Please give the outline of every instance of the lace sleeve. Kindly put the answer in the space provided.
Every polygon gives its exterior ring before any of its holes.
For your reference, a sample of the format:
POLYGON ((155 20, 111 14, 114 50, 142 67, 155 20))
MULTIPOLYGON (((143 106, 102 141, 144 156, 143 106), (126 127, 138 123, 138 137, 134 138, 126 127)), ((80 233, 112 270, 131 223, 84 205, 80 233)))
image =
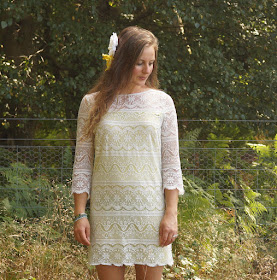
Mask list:
POLYGON ((165 111, 161 132, 162 161, 162 171, 163 189, 178 189, 180 196, 184 193, 181 167, 180 163, 179 150, 178 131, 177 116, 175 108, 173 101, 170 96, 166 102, 165 111))
POLYGON ((88 120, 89 114, 89 105, 86 95, 82 100, 79 108, 77 124, 76 143, 75 156, 73 169, 72 182, 72 193, 81 193, 86 192, 90 194, 91 181, 93 164, 94 153, 93 146, 93 139, 83 138, 84 130, 85 125, 88 120))

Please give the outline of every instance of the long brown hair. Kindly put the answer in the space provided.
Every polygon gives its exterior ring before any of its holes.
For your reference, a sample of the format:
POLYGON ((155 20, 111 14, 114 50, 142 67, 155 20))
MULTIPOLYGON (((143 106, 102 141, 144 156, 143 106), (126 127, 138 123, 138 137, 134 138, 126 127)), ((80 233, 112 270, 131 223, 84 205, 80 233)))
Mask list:
POLYGON ((159 84, 157 76, 157 68, 158 40, 150 31, 135 26, 131 26, 122 30, 118 37, 118 45, 113 60, 109 69, 103 72, 96 84, 88 93, 96 93, 92 108, 91 109, 89 115, 89 120, 87 123, 85 131, 85 137, 89 137, 93 136, 95 128, 114 100, 117 95, 128 86, 132 76, 132 72, 135 65, 145 46, 153 46, 155 51, 155 59, 152 72, 146 81, 146 85, 151 88, 158 88, 159 84))

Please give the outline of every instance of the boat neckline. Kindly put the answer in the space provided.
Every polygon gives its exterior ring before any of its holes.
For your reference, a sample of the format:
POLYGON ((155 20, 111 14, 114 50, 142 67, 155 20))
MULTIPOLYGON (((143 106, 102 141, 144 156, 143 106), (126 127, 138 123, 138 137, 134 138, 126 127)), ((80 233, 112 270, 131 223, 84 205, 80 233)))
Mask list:
POLYGON ((121 94, 121 93, 116 96, 122 96, 135 95, 144 93, 155 90, 156 89, 150 89, 152 88, 145 90, 140 92, 128 93, 121 94))

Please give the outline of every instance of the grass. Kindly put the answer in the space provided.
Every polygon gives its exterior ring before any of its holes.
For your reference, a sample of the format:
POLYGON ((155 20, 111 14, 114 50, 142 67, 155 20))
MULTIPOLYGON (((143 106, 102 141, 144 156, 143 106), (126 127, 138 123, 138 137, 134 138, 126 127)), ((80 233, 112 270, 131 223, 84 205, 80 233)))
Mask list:
MULTIPOLYGON (((270 239, 265 240, 253 235, 236 235, 225 214, 218 211, 209 211, 202 218, 185 220, 180 215, 180 234, 173 247, 175 258, 175 263, 173 267, 164 267, 164 279, 227 280, 258 280, 277 279, 276 242, 276 235, 272 235, 270 239)), ((67 199, 60 189, 55 191, 55 198, 49 214, 38 219, 27 219, 17 220, 9 218, 4 218, 0 227, 0 279, 11 280, 16 279, 51 280, 60 279, 64 280, 83 279, 97 279, 95 268, 87 266, 87 248, 79 244, 74 240, 72 219, 73 213, 71 198, 67 199)), ((126 269, 126 280, 135 279, 133 267, 126 269)), ((179 207, 186 207, 182 203, 179 207)))

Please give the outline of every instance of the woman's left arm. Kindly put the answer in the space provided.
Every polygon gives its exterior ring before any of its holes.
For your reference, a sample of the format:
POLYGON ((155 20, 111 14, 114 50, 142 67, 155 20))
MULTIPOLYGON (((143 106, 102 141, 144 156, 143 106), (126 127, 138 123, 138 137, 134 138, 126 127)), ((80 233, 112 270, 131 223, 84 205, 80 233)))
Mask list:
POLYGON ((166 96, 164 107, 164 116, 161 131, 161 149, 162 171, 162 177, 165 200, 165 213, 160 225, 160 246, 166 246, 172 243, 177 236, 178 229, 177 216, 178 195, 184 194, 182 174, 181 165, 180 166, 179 148, 178 129, 177 116, 173 100, 170 96, 166 96))
POLYGON ((163 218, 160 224, 160 246, 166 246, 170 244, 176 239, 176 235, 178 234, 178 224, 177 219, 178 209, 177 211, 178 203, 178 199, 179 191, 176 189, 172 190, 166 189, 164 190, 165 194, 165 213, 163 218))

